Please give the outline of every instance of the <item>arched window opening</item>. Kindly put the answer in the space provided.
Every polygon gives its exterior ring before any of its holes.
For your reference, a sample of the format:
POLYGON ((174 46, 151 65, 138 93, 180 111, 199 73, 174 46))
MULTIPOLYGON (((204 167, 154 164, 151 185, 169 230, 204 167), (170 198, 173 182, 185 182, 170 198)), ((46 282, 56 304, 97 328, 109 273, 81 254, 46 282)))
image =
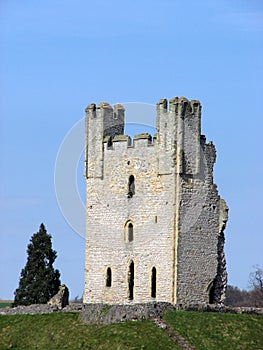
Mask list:
POLYGON ((127 196, 128 198, 132 198, 135 194, 135 179, 133 175, 130 175, 128 183, 128 192, 127 196))
POLYGON ((215 281, 214 281, 210 283, 207 290, 208 290, 209 305, 210 304, 214 304, 215 302, 215 281))
POLYGON ((157 273, 156 272, 156 268, 154 267, 152 268, 151 281, 151 296, 152 298, 156 298, 156 277, 157 273))
POLYGON ((128 274, 128 289, 129 293, 128 294, 129 300, 133 300, 134 296, 134 264, 133 260, 130 264, 128 274))
POLYGON ((110 267, 107 268, 106 279, 106 287, 111 287, 112 283, 112 272, 110 267))
POLYGON ((133 223, 129 220, 128 220, 125 225, 124 230, 124 241, 127 243, 132 242, 134 239, 134 227, 133 223))
POLYGON ((215 289, 213 284, 209 291, 209 304, 214 304, 215 302, 215 289))
POLYGON ((133 224, 130 222, 128 225, 128 241, 131 242, 133 241, 133 224))

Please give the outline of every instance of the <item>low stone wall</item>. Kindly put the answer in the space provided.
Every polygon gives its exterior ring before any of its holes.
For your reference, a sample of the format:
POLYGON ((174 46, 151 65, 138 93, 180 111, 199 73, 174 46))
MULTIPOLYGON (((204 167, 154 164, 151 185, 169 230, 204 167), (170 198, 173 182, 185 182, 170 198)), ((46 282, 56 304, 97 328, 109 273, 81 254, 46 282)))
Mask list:
POLYGON ((3 308, 0 309, 0 315, 6 315, 27 314, 44 314, 56 312, 80 312, 82 309, 82 303, 71 303, 71 304, 67 306, 60 310, 57 306, 53 306, 46 304, 34 304, 27 306, 25 306, 21 305, 13 308, 9 307, 3 308))
POLYGON ((155 319, 161 317, 163 311, 169 308, 173 308, 172 304, 162 302, 158 303, 149 303, 126 305, 118 305, 96 304, 83 304, 82 319, 83 321, 90 324, 107 324, 123 322, 129 320, 137 321, 138 320, 142 321, 149 319, 155 319))
POLYGON ((35 304, 27 306, 8 307, 0 309, 0 315, 32 314, 44 314, 56 312, 82 312, 81 315, 83 321, 90 324, 106 324, 122 322, 129 320, 137 320, 158 319, 162 318, 162 313, 169 308, 176 310, 194 311, 201 312, 215 312, 241 314, 254 314, 263 315, 263 308, 243 307, 231 307, 222 305, 198 304, 178 305, 174 306, 168 303, 162 302, 158 302, 154 303, 149 303, 125 305, 92 304, 72 303, 60 310, 58 307, 45 304, 35 304))
POLYGON ((217 304, 186 304, 182 305, 176 305, 176 310, 192 311, 205 312, 219 312, 224 313, 243 314, 258 314, 263 315, 263 308, 247 307, 233 307, 217 304))

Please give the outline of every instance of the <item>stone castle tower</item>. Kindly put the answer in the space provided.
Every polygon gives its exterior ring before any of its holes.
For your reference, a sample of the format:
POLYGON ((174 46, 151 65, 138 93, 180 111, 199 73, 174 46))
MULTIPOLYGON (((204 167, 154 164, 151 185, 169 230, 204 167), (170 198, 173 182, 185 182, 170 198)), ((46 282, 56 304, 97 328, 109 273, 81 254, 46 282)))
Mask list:
POLYGON ((200 303, 221 303, 224 299, 227 275, 226 274, 224 250, 224 230, 226 225, 228 209, 225 202, 218 194, 217 187, 213 182, 213 167, 216 157, 215 147, 212 142, 206 143, 206 138, 201 133, 201 106, 199 101, 176 97, 171 99, 168 106, 166 99, 161 99, 157 106, 156 128, 157 132, 153 138, 147 133, 136 135, 133 140, 124 133, 124 108, 119 103, 113 107, 105 102, 98 105, 90 104, 86 109, 86 152, 85 169, 87 196, 86 219, 86 254, 84 303, 99 303, 120 304, 141 303, 157 301, 175 304, 200 303))

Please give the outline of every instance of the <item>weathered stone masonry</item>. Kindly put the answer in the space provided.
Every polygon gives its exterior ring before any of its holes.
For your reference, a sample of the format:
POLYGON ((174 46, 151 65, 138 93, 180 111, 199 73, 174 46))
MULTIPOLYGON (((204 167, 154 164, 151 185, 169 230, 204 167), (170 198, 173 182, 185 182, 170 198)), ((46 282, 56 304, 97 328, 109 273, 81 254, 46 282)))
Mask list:
POLYGON ((226 225, 228 208, 218 194, 217 187, 213 182, 213 167, 216 157, 215 146, 211 143, 206 143, 205 136, 201 135, 201 106, 198 100, 189 101, 185 98, 175 98, 169 100, 169 107, 166 98, 157 103, 156 134, 153 138, 148 133, 136 135, 133 140, 124 133, 124 108, 118 104, 113 107, 104 102, 97 106, 91 103, 86 109, 86 151, 85 171, 87 187, 86 254, 84 303, 130 304, 157 301, 175 304, 198 303, 221 303, 224 298, 226 282, 226 273, 224 251, 224 230, 226 225))

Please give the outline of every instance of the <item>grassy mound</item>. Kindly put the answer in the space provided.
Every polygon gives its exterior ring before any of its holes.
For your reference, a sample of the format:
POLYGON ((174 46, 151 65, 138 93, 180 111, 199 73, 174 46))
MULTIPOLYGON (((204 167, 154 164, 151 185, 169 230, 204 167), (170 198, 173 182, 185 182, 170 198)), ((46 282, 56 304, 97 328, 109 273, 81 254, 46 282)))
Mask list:
POLYGON ((263 316, 259 315, 237 314, 212 313, 200 312, 192 312, 178 311, 176 312, 169 310, 164 318, 169 324, 197 350, 228 350, 232 349, 257 350, 263 349, 263 316))
POLYGON ((153 322, 129 322, 104 326, 92 326, 84 324, 80 321, 78 313, 54 313, 56 314, 34 315, 8 315, 0 316, 0 349, 50 349, 108 349, 106 350, 115 349, 154 349, 179 349, 162 329, 157 328, 153 322))
MULTIPOLYGON (((127 322, 119 324, 105 325, 88 325, 81 322, 79 313, 54 313, 50 314, 24 315, 0 315, 0 349, 50 349, 105 349, 109 350, 138 349, 160 350, 181 349, 169 336, 167 330, 160 329, 152 322, 127 322)), ((229 350, 233 349, 256 350, 263 349, 263 316, 255 315, 249 315, 176 311, 169 310, 164 317, 165 321, 182 337, 197 350, 229 350)))

